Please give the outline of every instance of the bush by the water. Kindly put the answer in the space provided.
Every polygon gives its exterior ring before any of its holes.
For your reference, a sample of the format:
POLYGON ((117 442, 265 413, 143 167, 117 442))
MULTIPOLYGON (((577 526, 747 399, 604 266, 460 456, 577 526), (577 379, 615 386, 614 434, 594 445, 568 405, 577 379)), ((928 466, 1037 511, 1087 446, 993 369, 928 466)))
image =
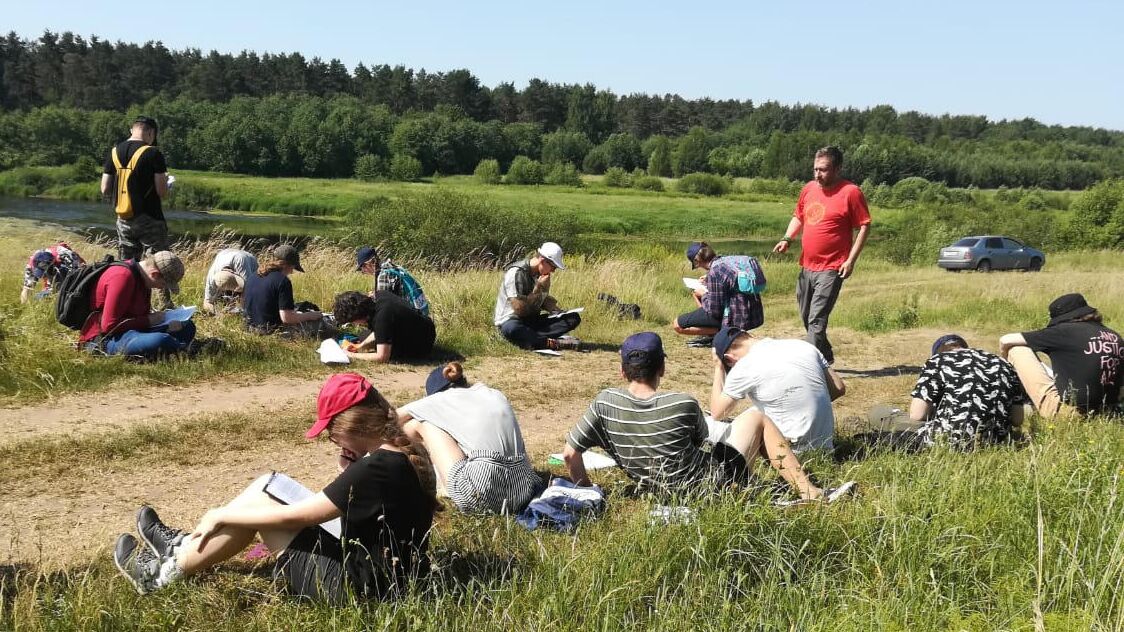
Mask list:
POLYGON ((479 162, 474 171, 474 176, 479 183, 492 185, 499 184, 502 179, 502 174, 499 162, 494 159, 486 159, 479 162))
POLYGON ((545 180, 546 184, 565 186, 580 187, 584 185, 580 174, 574 165, 569 162, 559 162, 548 165, 546 169, 545 180))
POLYGON ((707 196, 722 196, 731 190, 731 182, 726 178, 717 175, 699 172, 685 175, 678 181, 677 187, 680 192, 699 194, 707 196))
POLYGON ((408 155, 398 154, 393 157, 390 166, 389 174, 391 179, 406 182, 416 181, 420 179, 422 175, 422 163, 417 159, 408 155))
POLYGON ((544 180, 544 174, 542 164, 525 156, 517 156, 513 161, 503 181, 508 184, 525 185, 532 185, 543 184, 544 180))
POLYGON ((384 157, 372 154, 365 154, 356 159, 354 176, 358 179, 368 181, 374 181, 387 175, 388 169, 386 161, 384 157))
POLYGON ((393 199, 382 198, 372 201, 368 207, 349 212, 347 220, 355 229, 350 241, 354 244, 376 244, 397 259, 412 257, 428 258, 436 267, 455 268, 501 263, 541 243, 545 236, 558 240, 566 249, 565 237, 583 232, 577 217, 570 213, 543 206, 518 209, 500 207, 487 197, 457 193, 444 188, 420 193, 413 193, 393 199))

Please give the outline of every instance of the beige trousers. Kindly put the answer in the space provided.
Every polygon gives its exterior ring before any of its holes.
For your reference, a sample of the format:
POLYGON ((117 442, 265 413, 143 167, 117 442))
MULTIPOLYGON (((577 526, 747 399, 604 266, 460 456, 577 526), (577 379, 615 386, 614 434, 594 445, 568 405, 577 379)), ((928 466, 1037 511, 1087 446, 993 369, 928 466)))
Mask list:
POLYGON ((1040 415, 1045 418, 1054 418, 1060 416, 1070 416, 1075 415, 1077 411, 1071 406, 1062 402, 1053 377, 1047 369, 1041 362, 1033 350, 1025 346, 1020 346, 1009 349, 1008 359, 1014 368, 1033 405, 1040 415))

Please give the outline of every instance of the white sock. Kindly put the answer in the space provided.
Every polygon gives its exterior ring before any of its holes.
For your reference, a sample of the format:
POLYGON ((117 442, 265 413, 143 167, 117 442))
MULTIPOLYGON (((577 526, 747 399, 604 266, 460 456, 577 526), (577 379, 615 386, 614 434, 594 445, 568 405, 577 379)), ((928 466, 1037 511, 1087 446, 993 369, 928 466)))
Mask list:
POLYGON ((178 579, 183 575, 183 570, 178 563, 177 558, 178 551, 180 547, 176 546, 171 551, 168 557, 162 560, 156 582, 156 587, 164 587, 178 579))

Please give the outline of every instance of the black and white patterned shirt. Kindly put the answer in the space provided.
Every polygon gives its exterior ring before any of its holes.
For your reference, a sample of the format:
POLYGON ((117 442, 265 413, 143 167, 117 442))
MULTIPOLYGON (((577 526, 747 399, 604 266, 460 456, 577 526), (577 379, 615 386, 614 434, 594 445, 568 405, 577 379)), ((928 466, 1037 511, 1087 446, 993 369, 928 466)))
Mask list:
POLYGON ((1004 442, 1010 435, 1010 412, 1014 406, 1023 404, 1027 399, 1014 368, 1006 361, 994 354, 976 349, 959 349, 933 355, 925 364, 911 396, 923 400, 933 407, 932 415, 919 432, 928 444, 938 435, 945 435, 954 447, 971 448, 978 442, 1004 442))

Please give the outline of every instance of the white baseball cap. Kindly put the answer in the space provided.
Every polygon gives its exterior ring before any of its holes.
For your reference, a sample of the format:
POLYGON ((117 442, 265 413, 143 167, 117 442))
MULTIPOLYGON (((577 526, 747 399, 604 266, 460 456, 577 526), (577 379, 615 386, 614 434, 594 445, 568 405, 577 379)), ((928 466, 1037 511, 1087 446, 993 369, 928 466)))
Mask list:
POLYGON ((538 254, 549 260, 559 269, 564 270, 563 259, 563 252, 561 247, 555 242, 545 242, 538 250, 538 254))

